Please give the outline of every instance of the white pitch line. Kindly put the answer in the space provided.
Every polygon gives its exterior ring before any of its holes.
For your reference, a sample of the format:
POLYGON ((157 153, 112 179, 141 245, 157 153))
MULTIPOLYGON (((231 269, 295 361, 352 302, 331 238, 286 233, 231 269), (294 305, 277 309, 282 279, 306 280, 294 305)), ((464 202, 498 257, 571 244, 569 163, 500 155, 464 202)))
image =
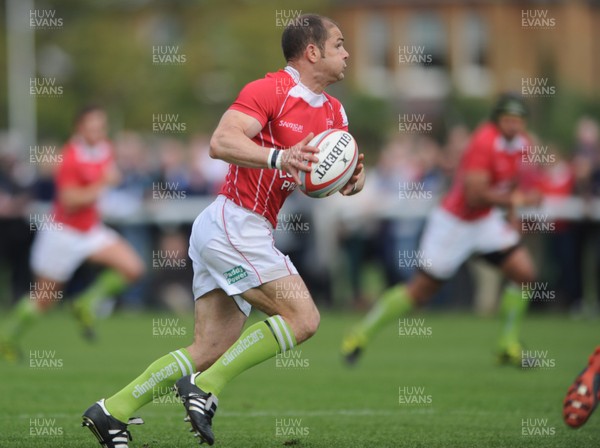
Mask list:
MULTIPOLYGON (((363 409, 313 410, 315 411, 305 410, 274 410, 252 411, 245 412, 237 411, 223 411, 217 413, 218 417, 230 417, 234 418, 243 417, 253 417, 257 418, 262 417, 276 417, 289 416, 296 417, 300 416, 313 417, 340 416, 392 416, 400 414, 431 414, 436 412, 430 406, 411 409, 385 410, 363 409)), ((36 414, 20 414, 16 416, 10 416, 0 417, 0 420, 23 419, 48 418, 59 418, 57 419, 80 417, 80 414, 51 413, 45 414, 38 413, 36 414)), ((149 416, 164 416, 164 413, 157 409, 151 410, 143 410, 142 414, 149 416)))

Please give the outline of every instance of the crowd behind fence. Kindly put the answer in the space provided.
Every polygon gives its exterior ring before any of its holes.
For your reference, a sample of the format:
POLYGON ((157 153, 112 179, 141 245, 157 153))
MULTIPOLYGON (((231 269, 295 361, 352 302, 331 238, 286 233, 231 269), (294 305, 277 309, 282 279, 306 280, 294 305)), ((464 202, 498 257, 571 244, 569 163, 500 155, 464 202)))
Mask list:
MULTIPOLYGON (((356 197, 337 196, 319 200, 307 198, 297 191, 290 197, 281 213, 274 233, 278 248, 290 255, 318 302, 343 307, 361 307, 373 299, 384 286, 409 279, 418 266, 409 262, 418 252, 418 242, 428 213, 448 188, 470 136, 469 129, 459 126, 451 129, 442 145, 428 135, 397 134, 379 152, 376 160, 369 161, 366 189, 356 197)), ((116 161, 122 173, 122 182, 103 196, 100 206, 105 221, 116 228, 138 251, 148 266, 146 278, 120 298, 120 303, 128 307, 163 306, 176 309, 188 309, 191 303, 191 263, 187 256, 187 240, 191 224, 197 215, 217 194, 227 172, 227 163, 209 158, 209 136, 197 135, 188 140, 142 135, 131 130, 117 133, 113 141, 116 161)), ((536 142, 523 158, 522 188, 538 188, 545 197, 540 207, 521 211, 522 220, 520 229, 538 264, 539 277, 556 295, 548 306, 579 312, 585 303, 597 309, 600 295, 595 279, 600 278, 600 135, 598 122, 583 116, 573 133, 573 145, 567 149, 536 142)), ((25 149, 4 135, 0 152, 0 280, 6 285, 4 303, 10 303, 27 290, 31 276, 28 265, 29 250, 34 233, 40 230, 54 195, 53 173, 61 158, 61 143, 48 141, 25 149)), ((467 265, 440 293, 434 304, 449 306, 479 306, 483 296, 494 295, 498 285, 477 266, 467 265)), ((84 281, 89 267, 83 267, 69 287, 76 288, 84 281)))

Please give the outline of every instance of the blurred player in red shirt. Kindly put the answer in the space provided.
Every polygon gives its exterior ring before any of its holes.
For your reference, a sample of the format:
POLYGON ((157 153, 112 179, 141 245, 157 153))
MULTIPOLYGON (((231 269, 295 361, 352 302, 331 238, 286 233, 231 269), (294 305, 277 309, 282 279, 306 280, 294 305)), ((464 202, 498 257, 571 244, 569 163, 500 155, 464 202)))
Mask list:
POLYGON ((490 121, 483 124, 474 133, 462 159, 449 192, 429 216, 420 244, 417 275, 406 285, 397 285, 387 290, 365 319, 342 341, 342 353, 348 363, 354 363, 375 334, 387 324, 409 313, 415 308, 428 302, 444 282, 454 275, 463 262, 473 255, 478 255, 497 266, 512 283, 505 290, 501 307, 506 319, 498 350, 500 361, 521 365, 522 349, 519 340, 519 327, 527 306, 522 290, 533 282, 536 274, 528 250, 519 244, 520 235, 513 225, 515 211, 519 206, 539 204, 540 196, 535 190, 527 192, 518 187, 523 158, 531 142, 525 131, 526 108, 520 98, 511 94, 504 94, 497 102, 490 121), (507 212, 507 220, 503 215, 501 209, 507 212))
POLYGON ((35 278, 28 296, 21 299, 9 317, 8 323, 0 335, 0 352, 6 359, 18 359, 18 342, 24 331, 40 314, 62 299, 62 289, 78 267, 86 260, 106 267, 89 287, 73 299, 73 312, 82 325, 85 337, 92 338, 95 312, 100 301, 122 291, 128 284, 137 280, 144 272, 143 262, 127 242, 115 232, 101 223, 97 205, 100 196, 106 188, 117 183, 120 177, 114 163, 112 147, 107 138, 107 119, 105 111, 97 106, 88 106, 77 115, 75 135, 64 145, 55 178, 56 197, 49 213, 41 216, 31 253, 31 265, 35 278))

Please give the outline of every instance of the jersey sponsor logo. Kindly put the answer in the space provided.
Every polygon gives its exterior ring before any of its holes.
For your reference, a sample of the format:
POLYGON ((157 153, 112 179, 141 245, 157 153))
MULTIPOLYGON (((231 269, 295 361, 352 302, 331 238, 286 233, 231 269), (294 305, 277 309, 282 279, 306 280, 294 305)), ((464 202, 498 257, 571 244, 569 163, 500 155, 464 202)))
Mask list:
POLYGON ((303 125, 283 120, 280 120, 278 125, 279 127, 283 127, 289 129, 294 132, 301 133, 303 132, 303 125))
POLYGON ((133 398, 138 398, 148 391, 154 388, 158 383, 167 378, 173 375, 174 373, 179 372, 179 368, 176 362, 172 362, 166 366, 156 372, 153 372, 148 380, 140 384, 136 384, 132 393, 133 398))
POLYGON ((247 271, 240 265, 239 265, 229 270, 223 273, 223 274, 229 285, 233 284, 247 277, 248 275, 247 271))
POLYGON ((297 185, 292 179, 294 178, 288 173, 284 171, 280 170, 278 170, 279 175, 279 179, 283 179, 283 181, 280 187, 280 191, 292 191, 296 189, 297 185))
POLYGON ((249 334, 249 335, 242 339, 233 347, 225 353, 222 361, 223 365, 227 365, 231 362, 238 356, 246 349, 264 338, 263 331, 259 329, 249 334))

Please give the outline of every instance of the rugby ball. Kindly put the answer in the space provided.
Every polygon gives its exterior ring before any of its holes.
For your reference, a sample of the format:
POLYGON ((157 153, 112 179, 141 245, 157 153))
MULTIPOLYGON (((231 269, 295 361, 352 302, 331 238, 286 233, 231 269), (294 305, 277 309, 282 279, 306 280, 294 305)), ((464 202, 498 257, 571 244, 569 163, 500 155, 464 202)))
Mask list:
POLYGON ((308 162, 311 172, 301 171, 299 175, 302 182, 299 189, 307 195, 314 198, 321 198, 329 196, 339 191, 350 179, 356 167, 358 159, 358 148, 355 140, 350 133, 339 129, 331 129, 323 132, 314 137, 308 144, 321 150, 317 155, 319 163, 308 162))

